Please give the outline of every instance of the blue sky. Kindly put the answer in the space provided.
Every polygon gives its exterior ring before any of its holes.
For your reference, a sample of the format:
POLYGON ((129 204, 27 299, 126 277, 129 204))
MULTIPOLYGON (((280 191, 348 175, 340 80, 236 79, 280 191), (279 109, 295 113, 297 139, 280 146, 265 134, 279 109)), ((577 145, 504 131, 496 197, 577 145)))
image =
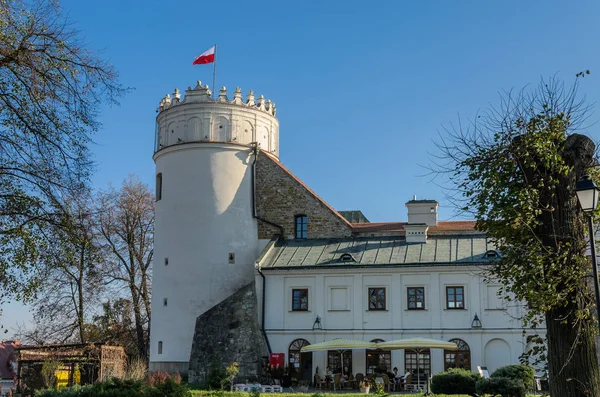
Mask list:
MULTIPOLYGON (((120 183, 130 172, 139 175, 147 184, 153 184, 154 166, 152 160, 155 112, 159 99, 176 87, 183 90, 199 80, 212 85, 212 65, 191 66, 193 58, 217 42, 217 86, 228 86, 230 97, 236 85, 275 101, 280 122, 280 160, 337 210, 360 209, 372 221, 406 221, 405 202, 413 196, 440 200, 440 219, 451 219, 454 212, 444 198, 444 192, 423 174, 441 127, 462 118, 468 119, 498 101, 500 91, 538 83, 541 78, 556 74, 570 84, 578 71, 590 69, 592 73, 583 80, 579 92, 594 104, 600 99, 599 1, 578 1, 576 6, 563 1, 352 1, 348 0, 294 1, 191 1, 108 0, 98 1, 63 0, 62 4, 73 25, 82 32, 89 47, 97 50, 117 68, 123 85, 135 89, 123 99, 120 107, 105 108, 101 117, 104 126, 96 136, 93 151, 98 168, 93 180, 97 188, 120 183)), ((10 325, 26 319, 20 306, 12 305, 5 310, 3 321, 10 325)), ((594 126, 585 132, 598 142, 600 127, 594 126)))

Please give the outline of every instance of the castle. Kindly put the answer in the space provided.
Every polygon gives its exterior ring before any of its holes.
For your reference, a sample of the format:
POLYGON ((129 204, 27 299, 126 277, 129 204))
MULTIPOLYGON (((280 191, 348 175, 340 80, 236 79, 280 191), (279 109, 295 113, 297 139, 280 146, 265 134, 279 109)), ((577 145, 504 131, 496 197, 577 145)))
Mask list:
POLYGON ((498 255, 484 234, 474 230, 474 221, 439 222, 437 201, 412 199, 407 202, 408 222, 371 223, 361 211, 336 211, 279 162, 279 126, 274 103, 250 92, 244 97, 238 87, 230 100, 224 86, 215 100, 209 88, 199 83, 182 97, 178 90, 159 101, 154 159, 156 166, 156 217, 153 279, 150 369, 189 374, 190 381, 202 381, 214 360, 223 364, 238 361, 242 377, 258 376, 263 358, 271 352, 285 354, 285 365, 294 370, 298 379, 311 380, 317 368, 348 366, 356 374, 390 370, 394 367, 415 373, 414 380, 456 365, 474 370, 485 365, 491 371, 500 366, 516 362, 526 347, 526 330, 518 319, 523 309, 519 304, 509 307, 498 294, 500 284, 485 283, 481 270, 498 255), (427 350, 421 352, 399 351, 300 352, 304 345, 338 338, 381 341, 419 336, 452 341, 459 345, 459 351, 427 350))

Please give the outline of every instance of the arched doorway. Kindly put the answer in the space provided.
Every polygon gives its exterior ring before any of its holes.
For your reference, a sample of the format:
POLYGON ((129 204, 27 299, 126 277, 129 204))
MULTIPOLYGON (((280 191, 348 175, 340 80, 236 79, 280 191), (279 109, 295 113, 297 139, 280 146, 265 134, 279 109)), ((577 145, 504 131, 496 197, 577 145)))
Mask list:
POLYGON ((470 349, 467 343, 460 339, 452 339, 448 342, 453 342, 458 346, 458 350, 454 351, 446 350, 444 352, 444 370, 448 370, 450 368, 461 368, 471 370, 470 353, 470 349))
POLYGON ((288 367, 291 375, 297 379, 300 380, 312 381, 312 352, 301 352, 301 348, 310 344, 311 343, 304 339, 297 339, 292 341, 289 347, 288 356, 288 367))
MULTIPOLYGON (((387 373, 391 372, 391 352, 379 349, 375 350, 366 350, 366 374, 380 374, 387 373)), ((385 342, 381 339, 375 339, 370 341, 374 343, 385 342)))

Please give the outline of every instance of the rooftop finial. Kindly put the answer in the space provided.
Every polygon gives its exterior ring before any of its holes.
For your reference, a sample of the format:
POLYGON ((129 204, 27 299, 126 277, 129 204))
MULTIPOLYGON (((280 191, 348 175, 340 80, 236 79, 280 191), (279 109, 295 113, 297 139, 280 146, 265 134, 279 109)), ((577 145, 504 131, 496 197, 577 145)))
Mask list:
POLYGON ((220 90, 218 99, 217 100, 218 102, 222 102, 224 103, 228 102, 227 94, 227 90, 225 86, 222 86, 220 90))
POLYGON ((255 105, 254 98, 254 94, 253 90, 249 90, 249 92, 246 98, 246 105, 250 106, 254 106, 255 105))
POLYGON ((243 104, 242 93, 242 92, 240 87, 236 87, 236 89, 234 93, 234 97, 232 103, 240 105, 243 104))
POLYGON ((260 95, 257 106, 260 110, 266 111, 264 95, 260 95))

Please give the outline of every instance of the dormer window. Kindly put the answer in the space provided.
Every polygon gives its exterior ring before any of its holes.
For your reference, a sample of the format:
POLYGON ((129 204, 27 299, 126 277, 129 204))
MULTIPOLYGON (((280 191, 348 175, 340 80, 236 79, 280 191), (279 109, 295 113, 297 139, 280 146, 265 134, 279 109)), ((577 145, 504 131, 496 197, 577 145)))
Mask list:
POLYGON ((495 258, 499 257, 499 255, 497 251, 493 250, 489 250, 484 254, 485 258, 495 258))
POLYGON ((350 254, 349 253, 345 253, 341 255, 339 260, 342 262, 356 262, 355 258, 350 254))
POLYGON ((307 225, 308 219, 306 215, 297 215, 295 218, 295 238, 298 239, 306 239, 307 237, 307 225))

